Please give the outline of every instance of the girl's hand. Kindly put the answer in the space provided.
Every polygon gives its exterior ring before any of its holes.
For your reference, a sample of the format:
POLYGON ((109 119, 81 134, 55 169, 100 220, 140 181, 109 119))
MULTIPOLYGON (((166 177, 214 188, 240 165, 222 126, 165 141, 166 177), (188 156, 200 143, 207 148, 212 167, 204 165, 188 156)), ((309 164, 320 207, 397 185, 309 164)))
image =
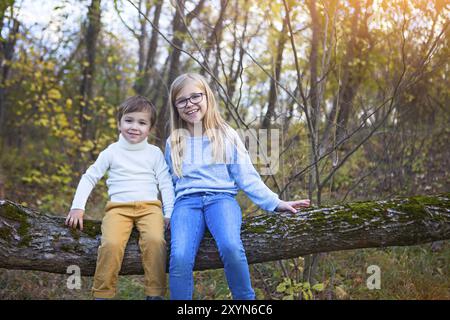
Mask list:
POLYGON ((170 229, 170 218, 168 218, 164 217, 164 219, 165 229, 168 230, 170 229))
POLYGON ((279 212, 280 211, 289 211, 293 213, 297 213, 297 209, 300 208, 305 207, 309 207, 310 205, 310 200, 308 199, 302 199, 304 200, 290 201, 281 201, 280 203, 275 210, 275 211, 279 212))
POLYGON ((80 209, 71 209, 66 219, 65 224, 66 225, 75 229, 77 228, 77 224, 78 226, 79 224, 81 232, 83 229, 83 220, 84 210, 80 209))

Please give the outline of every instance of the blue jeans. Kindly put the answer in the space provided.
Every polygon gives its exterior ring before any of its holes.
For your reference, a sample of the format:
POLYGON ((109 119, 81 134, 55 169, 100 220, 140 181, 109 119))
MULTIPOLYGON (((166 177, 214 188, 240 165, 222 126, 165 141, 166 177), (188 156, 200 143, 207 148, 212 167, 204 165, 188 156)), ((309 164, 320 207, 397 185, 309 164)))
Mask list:
POLYGON ((216 242, 221 259, 224 265, 225 273, 231 293, 234 299, 255 299, 255 294, 251 285, 249 269, 243 245, 240 236, 242 217, 241 210, 233 195, 225 193, 214 193, 206 192, 183 196, 176 201, 171 219, 171 245, 169 275, 169 280, 171 299, 178 300, 187 300, 192 299, 194 286, 193 271, 195 259, 201 241, 204 235, 206 225, 216 242))

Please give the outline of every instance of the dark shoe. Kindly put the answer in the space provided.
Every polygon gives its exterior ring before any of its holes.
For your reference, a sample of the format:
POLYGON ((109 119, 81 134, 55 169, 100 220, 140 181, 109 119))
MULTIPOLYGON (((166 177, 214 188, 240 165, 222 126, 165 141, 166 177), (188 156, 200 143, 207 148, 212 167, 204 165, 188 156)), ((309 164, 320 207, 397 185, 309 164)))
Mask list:
POLYGON ((146 300, 164 300, 164 297, 160 296, 148 296, 147 295, 146 300))

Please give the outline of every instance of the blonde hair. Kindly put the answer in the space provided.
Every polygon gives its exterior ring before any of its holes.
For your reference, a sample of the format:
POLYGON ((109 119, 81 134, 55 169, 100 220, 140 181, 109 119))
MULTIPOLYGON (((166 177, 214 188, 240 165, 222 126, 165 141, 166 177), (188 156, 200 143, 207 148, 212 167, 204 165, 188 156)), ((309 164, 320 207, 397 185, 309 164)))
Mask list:
POLYGON ((213 158, 216 163, 225 161, 225 139, 229 137, 231 128, 220 115, 214 95, 205 78, 199 74, 193 73, 186 73, 177 77, 171 85, 169 95, 169 103, 171 123, 171 133, 170 138, 171 156, 174 172, 178 177, 182 177, 182 167, 185 145, 185 140, 187 129, 187 123, 180 117, 175 104, 175 100, 180 91, 190 82, 194 82, 199 89, 203 91, 206 96, 207 109, 204 117, 202 120, 203 128, 206 132, 206 135, 211 143, 212 149, 212 154, 213 158))

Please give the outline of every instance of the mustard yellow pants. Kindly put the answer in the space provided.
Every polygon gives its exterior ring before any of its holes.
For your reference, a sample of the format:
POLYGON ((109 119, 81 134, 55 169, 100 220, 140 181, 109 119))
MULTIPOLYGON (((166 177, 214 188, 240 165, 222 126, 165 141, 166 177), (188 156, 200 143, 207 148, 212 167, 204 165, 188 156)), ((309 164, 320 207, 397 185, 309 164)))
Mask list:
POLYGON ((97 298, 112 298, 115 296, 118 276, 121 267, 125 249, 133 227, 135 224, 140 234, 139 243, 145 277, 144 283, 146 296, 164 296, 166 289, 166 243, 164 237, 164 221, 161 208, 161 202, 157 200, 155 201, 129 202, 125 203, 112 202, 108 202, 105 209, 105 215, 102 221, 101 229, 102 233, 101 244, 98 250, 97 262, 92 291, 93 296, 97 298))

